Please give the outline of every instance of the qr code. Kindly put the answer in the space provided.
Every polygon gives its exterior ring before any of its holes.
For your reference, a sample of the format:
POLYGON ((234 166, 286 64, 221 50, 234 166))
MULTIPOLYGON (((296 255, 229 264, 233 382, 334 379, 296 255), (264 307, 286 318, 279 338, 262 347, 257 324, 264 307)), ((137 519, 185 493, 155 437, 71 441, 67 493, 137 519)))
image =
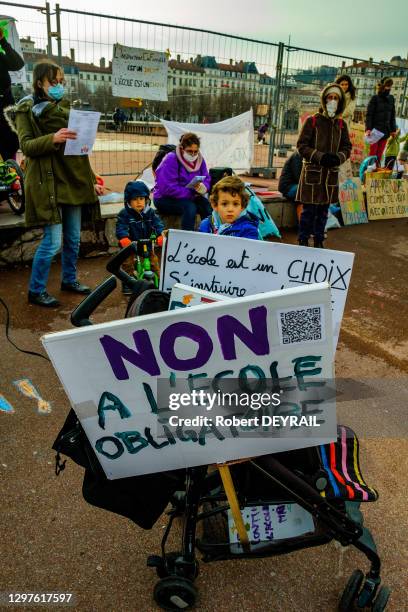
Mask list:
POLYGON ((323 335, 324 331, 322 325, 322 305, 304 308, 300 308, 295 310, 285 310, 279 312, 279 323, 281 339, 281 344, 292 344, 302 342, 324 340, 323 335))

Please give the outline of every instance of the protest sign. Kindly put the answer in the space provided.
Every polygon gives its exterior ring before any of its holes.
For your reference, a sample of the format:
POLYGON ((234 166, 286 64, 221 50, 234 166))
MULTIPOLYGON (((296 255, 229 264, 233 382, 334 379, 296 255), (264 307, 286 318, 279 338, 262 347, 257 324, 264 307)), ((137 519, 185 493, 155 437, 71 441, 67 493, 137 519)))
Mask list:
POLYGON ((333 375, 332 323, 329 286, 305 286, 180 310, 169 311, 45 335, 42 341, 94 451, 108 478, 112 479, 212 463, 323 444, 336 438, 335 399, 308 401, 309 389, 323 393, 333 375), (235 383, 242 389, 265 382, 270 420, 264 421, 266 415, 251 402, 257 393, 245 393, 251 401, 244 410, 255 415, 249 428, 212 411, 207 404, 217 394, 217 406, 224 406, 218 390, 223 381, 235 383), (161 381, 186 391, 178 397, 183 407, 186 394, 191 399, 193 392, 205 394, 205 401, 189 404, 200 423, 173 423, 180 418, 173 395, 167 396, 167 403, 160 403, 156 389, 161 381), (270 395, 273 381, 282 381, 283 388, 290 383, 297 403, 283 402, 287 390, 270 395), (289 417, 307 419, 297 426, 288 426, 289 417), (210 386, 203 386, 203 377, 212 382, 210 386))
POLYGON ((401 179, 378 179, 370 177, 370 174, 366 174, 366 186, 367 208, 369 220, 388 219, 408 217, 408 181, 401 179))
POLYGON ((339 185, 339 198, 344 225, 351 225, 355 224, 368 223, 367 213, 366 213, 360 179, 352 177, 346 180, 339 185))
POLYGON ((352 144, 352 149, 350 157, 351 162, 355 162, 359 164, 362 162, 365 156, 365 142, 364 144, 365 126, 362 124, 352 122, 350 126, 349 133, 350 140, 352 144))
POLYGON ((299 285, 324 282, 329 282, 331 287, 334 324, 334 347, 337 343, 355 254, 325 249, 314 249, 286 244, 258 241, 177 230, 169 230, 161 261, 161 288, 169 292, 175 283, 180 283, 233 298, 299 285))
POLYGON ((193 132, 199 137, 201 142, 200 149, 208 167, 230 167, 236 172, 244 172, 249 170, 252 164, 254 143, 253 138, 254 131, 252 110, 227 120, 210 124, 184 123, 162 120, 161 121, 168 134, 168 143, 177 145, 182 135, 187 132, 193 132))
POLYGON ((166 53, 124 46, 119 44, 115 44, 113 49, 112 72, 112 95, 130 98, 139 98, 147 100, 152 100, 167 101, 167 84, 168 62, 166 53))

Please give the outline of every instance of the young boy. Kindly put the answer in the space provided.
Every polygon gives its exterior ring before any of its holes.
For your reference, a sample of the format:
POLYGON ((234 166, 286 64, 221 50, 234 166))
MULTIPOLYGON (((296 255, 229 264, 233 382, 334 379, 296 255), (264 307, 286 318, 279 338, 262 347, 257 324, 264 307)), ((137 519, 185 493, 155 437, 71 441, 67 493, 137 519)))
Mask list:
MULTIPOLYGON (((125 207, 118 213, 116 227, 116 236, 121 247, 123 248, 129 245, 131 242, 149 238, 153 233, 157 237, 161 235, 164 229, 164 224, 158 215, 150 207, 150 191, 146 184, 142 181, 131 181, 126 184, 124 195, 125 207)), ((133 257, 132 262, 126 261, 124 267, 129 273, 133 273, 133 257)), ((123 293, 127 294, 131 293, 130 289, 124 284, 122 288, 123 293)), ((152 267, 156 267, 156 262, 152 262, 152 267)))
POLYGON ((205 233, 212 233, 220 235, 241 237, 259 240, 258 226, 259 222, 257 218, 246 210, 249 198, 249 194, 246 192, 244 183, 237 176, 229 176, 222 179, 215 184, 212 190, 210 200, 213 210, 212 214, 201 222, 199 231, 205 233))

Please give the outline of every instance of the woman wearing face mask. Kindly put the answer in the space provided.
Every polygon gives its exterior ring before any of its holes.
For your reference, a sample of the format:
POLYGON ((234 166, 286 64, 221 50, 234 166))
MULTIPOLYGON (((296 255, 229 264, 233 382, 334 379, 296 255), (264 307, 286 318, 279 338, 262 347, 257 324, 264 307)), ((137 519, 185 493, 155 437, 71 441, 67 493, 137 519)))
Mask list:
POLYGON ((21 148, 27 159, 25 182, 26 211, 25 216, 27 226, 43 226, 44 234, 33 260, 28 296, 29 302, 44 307, 54 307, 59 305, 58 300, 47 293, 46 287, 52 259, 62 246, 62 267, 61 290, 79 294, 87 294, 91 289, 78 281, 76 268, 80 242, 81 212, 83 205, 92 205, 94 212, 99 213, 97 195, 103 194, 103 187, 97 185, 87 156, 64 156, 66 140, 76 139, 76 133, 68 129, 69 103, 63 99, 65 85, 63 71, 59 66, 49 62, 42 62, 35 65, 33 71, 33 94, 24 98, 7 112, 8 118, 17 131, 21 148))
MULTIPOLYGON (((345 74, 338 77, 335 82, 342 88, 345 98, 345 107, 341 117, 346 123, 349 130, 352 122, 356 106, 356 89, 349 75, 345 74)), ((341 183, 348 178, 353 177, 351 162, 349 158, 345 163, 340 166, 339 173, 339 183, 341 183)))
POLYGON ((194 231, 196 213, 200 214, 201 220, 211 215, 211 207, 207 197, 211 181, 206 164, 199 150, 200 146, 200 139, 194 133, 186 133, 180 138, 180 142, 175 151, 167 153, 156 170, 156 183, 154 189, 154 203, 159 213, 178 215, 182 215, 181 227, 185 230, 194 231), (191 188, 187 186, 196 176, 205 177, 191 188))
POLYGON ((389 136, 395 137, 397 128, 396 122, 395 105, 394 97, 390 93, 393 83, 392 79, 388 77, 384 77, 377 85, 377 94, 373 95, 368 104, 366 116, 366 135, 369 136, 374 128, 383 133, 382 139, 370 145, 369 156, 377 156, 377 165, 380 165, 381 159, 389 136))
POLYGON ((329 205, 338 203, 338 176, 339 166, 345 162, 350 156, 352 146, 349 138, 347 125, 341 117, 344 110, 345 102, 343 91, 338 84, 331 83, 325 87, 321 94, 321 107, 318 113, 308 118, 304 124, 297 143, 297 148, 303 159, 302 171, 295 200, 303 204, 303 208, 300 220, 298 240, 301 246, 308 246, 309 235, 314 234, 314 247, 323 248, 324 232, 328 214, 329 205))

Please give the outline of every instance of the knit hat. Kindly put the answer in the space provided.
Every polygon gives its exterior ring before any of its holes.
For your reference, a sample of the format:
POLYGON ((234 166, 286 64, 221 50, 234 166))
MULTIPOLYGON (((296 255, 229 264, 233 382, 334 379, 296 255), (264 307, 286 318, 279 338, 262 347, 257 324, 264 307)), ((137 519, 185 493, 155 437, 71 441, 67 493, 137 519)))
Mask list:
POLYGON ((125 203, 129 203, 132 200, 138 197, 144 197, 148 199, 150 196, 150 191, 146 184, 142 181, 131 181, 127 183, 124 192, 124 197, 125 203))
POLYGON ((340 100, 341 98, 341 93, 339 92, 340 86, 336 85, 332 85, 334 86, 330 86, 324 93, 325 99, 329 94, 333 93, 337 94, 339 97, 340 100))

